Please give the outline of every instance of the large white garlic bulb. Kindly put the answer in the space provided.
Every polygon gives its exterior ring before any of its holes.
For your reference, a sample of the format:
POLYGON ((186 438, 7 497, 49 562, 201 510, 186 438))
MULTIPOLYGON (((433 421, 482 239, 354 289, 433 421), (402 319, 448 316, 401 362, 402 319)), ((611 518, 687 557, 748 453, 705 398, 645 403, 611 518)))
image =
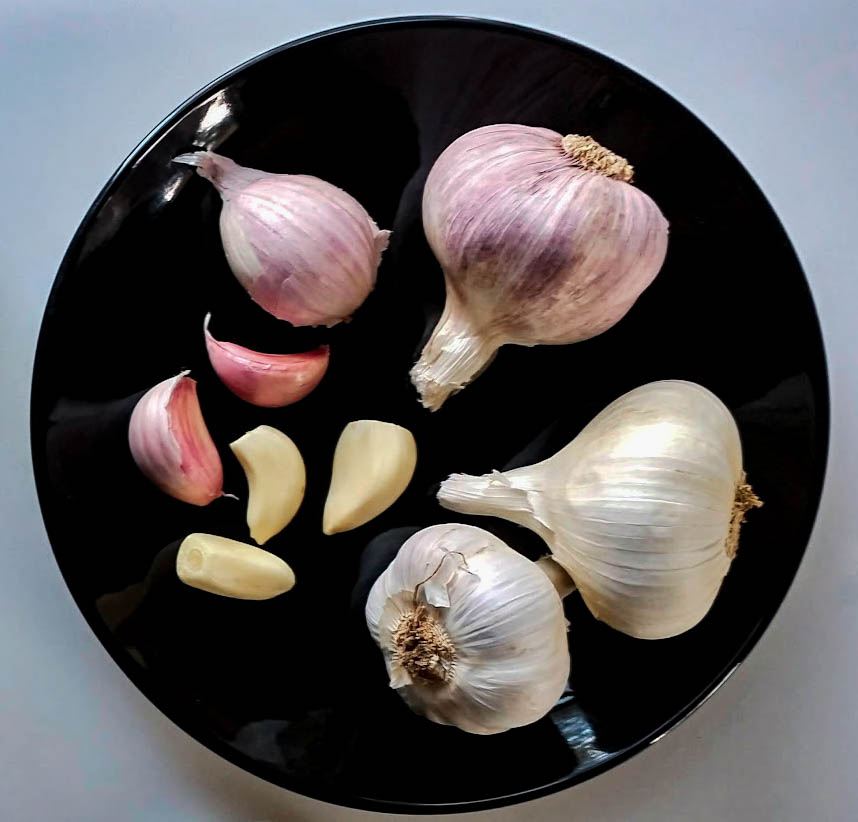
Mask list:
POLYGON ((761 504, 745 481, 739 432, 731 414, 719 399, 698 384, 680 381, 661 381, 644 385, 622 396, 597 415, 571 443, 549 459, 535 465, 481 476, 453 475, 443 483, 437 497, 443 506, 463 513, 496 515, 529 527, 544 538, 554 558, 571 577, 593 615, 621 631, 639 638, 666 638, 688 630, 706 616, 736 553, 740 525, 748 508, 761 504))
POLYGON ((492 734, 534 722, 547 713, 563 692, 569 673, 569 658, 561 600, 547 576, 537 566, 490 533, 469 525, 447 524, 428 527, 409 538, 370 590, 365 616, 372 636, 382 650, 392 685, 414 711, 434 721, 477 734, 492 734))

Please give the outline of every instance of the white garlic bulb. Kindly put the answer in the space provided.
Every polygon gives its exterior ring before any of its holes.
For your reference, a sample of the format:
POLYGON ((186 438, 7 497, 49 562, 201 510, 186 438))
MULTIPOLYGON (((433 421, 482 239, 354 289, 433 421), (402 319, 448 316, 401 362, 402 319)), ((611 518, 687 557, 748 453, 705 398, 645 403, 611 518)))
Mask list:
POLYGON ((761 504, 745 481, 739 432, 731 413, 715 395, 695 383, 661 380, 638 388, 619 398, 595 417, 571 443, 547 460, 531 466, 481 476, 453 475, 443 483, 437 497, 443 506, 462 513, 497 515, 535 530, 550 547, 554 559, 571 576, 592 614, 613 627, 638 638, 665 638, 684 632, 698 623, 710 609, 735 554, 741 524, 748 509, 761 504))
POLYGON ((425 528, 406 541, 391 564, 374 583, 365 608, 370 633, 382 649, 391 684, 414 711, 432 720, 478 734, 493 734, 536 721, 548 712, 563 692, 569 673, 569 659, 562 603, 548 577, 537 566, 488 532, 466 524, 444 524, 425 528))

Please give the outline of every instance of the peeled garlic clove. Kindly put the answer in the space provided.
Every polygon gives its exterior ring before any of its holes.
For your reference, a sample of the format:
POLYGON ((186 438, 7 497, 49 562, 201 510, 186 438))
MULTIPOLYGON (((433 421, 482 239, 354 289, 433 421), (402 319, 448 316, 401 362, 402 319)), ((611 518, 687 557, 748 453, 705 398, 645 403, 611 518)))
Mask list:
POLYGON ((472 734, 493 734, 534 722, 546 714, 563 693, 569 674, 569 657, 562 604, 549 579, 538 567, 493 535, 471 525, 449 524, 430 526, 409 538, 371 589, 364 612, 371 635, 382 650, 391 685, 414 711, 439 724, 453 725, 472 734))
POLYGON ((246 474, 249 491, 247 521, 251 536, 258 544, 262 544, 282 530, 294 517, 302 502, 306 485, 305 465, 298 449, 288 436, 271 426, 261 425, 229 444, 246 474))
POLYGON ((522 125, 504 124, 481 127, 458 138, 438 158, 428 176, 423 195, 423 222, 427 239, 442 268, 447 286, 446 308, 410 375, 425 407, 436 411, 450 395, 472 381, 490 362, 500 345, 569 344, 601 334, 621 319, 659 271, 667 250, 667 222, 652 199, 631 184, 632 166, 591 139, 522 125))
POLYGON ((216 340, 207 329, 211 315, 207 313, 204 324, 205 343, 211 364, 223 383, 235 394, 247 402, 261 407, 281 407, 294 403, 308 395, 319 383, 327 370, 329 359, 329 347, 324 345, 308 352, 293 354, 268 354, 254 351, 236 344, 216 340))
POLYGON ((297 326, 316 325, 332 326, 348 318, 362 304, 374 286, 377 270, 390 233, 379 228, 356 199, 332 184, 308 175, 272 174, 239 166, 229 159, 208 151, 179 155, 173 161, 191 165, 217 188, 223 200, 220 227, 225 254, 235 276, 257 303, 268 312, 297 326))
POLYGON ((331 483, 323 513, 323 532, 328 535, 354 529, 374 518, 391 506, 406 489, 414 473, 417 456, 416 445, 413 435, 406 429, 394 424, 373 420, 351 421, 344 429, 337 444, 334 457, 331 483))
POLYGON ((574 440, 548 460, 530 466, 478 476, 454 474, 442 484, 437 497, 444 507, 464 513, 498 516, 531 528, 547 542, 554 560, 569 574, 593 615, 626 634, 649 639, 672 637, 695 626, 708 612, 736 553, 740 526, 748 510, 761 504, 745 480, 739 432, 731 413, 715 395, 695 383, 662 380, 642 386, 617 399, 594 418, 574 440))
POLYGON ((197 397, 196 381, 186 376, 190 371, 185 371, 174 377, 163 381, 145 393, 134 408, 130 419, 128 436, 131 453, 140 470, 161 490, 180 500, 203 507, 222 495, 223 476, 221 460, 205 424, 197 397))
POLYGON ((210 534, 194 533, 184 539, 177 554, 176 569, 180 580, 190 586, 208 592, 228 597, 249 600, 261 600, 270 599, 290 590, 295 585, 295 577, 290 567, 280 558, 259 548, 226 538, 210 534))

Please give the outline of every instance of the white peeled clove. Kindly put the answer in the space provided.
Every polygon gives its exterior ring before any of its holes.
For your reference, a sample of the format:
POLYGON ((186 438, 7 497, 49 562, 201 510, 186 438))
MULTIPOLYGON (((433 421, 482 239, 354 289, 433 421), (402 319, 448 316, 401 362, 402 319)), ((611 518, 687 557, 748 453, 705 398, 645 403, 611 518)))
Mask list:
POLYGON ((377 271, 390 231, 381 231, 357 200, 330 183, 308 175, 273 174, 240 166, 231 160, 208 150, 177 156, 173 161, 195 166, 199 174, 215 186, 224 201, 219 223, 225 254, 232 271, 254 301, 270 313, 297 326, 316 325, 331 326, 349 318, 365 300, 375 284, 377 271))
POLYGON ((197 396, 195 380, 187 377, 188 371, 184 371, 175 377, 162 381, 144 394, 135 406, 130 419, 128 436, 131 453, 140 470, 162 491, 180 500, 203 507, 222 495, 223 475, 221 460, 204 421, 197 396))
POLYGON ((555 561, 568 573, 592 614, 617 630, 642 639, 668 638, 692 628, 707 614, 733 561, 746 511, 762 504, 745 480, 739 431, 729 409, 713 394, 695 383, 668 380, 646 384, 620 397, 598 414, 575 439, 553 456, 537 464, 481 476, 454 474, 443 482, 437 496, 442 506, 463 513, 499 516, 532 529, 545 540, 555 561))
POLYGON ((294 574, 289 566, 280 558, 257 547, 219 536, 195 532, 184 539, 177 554, 176 569, 180 580, 189 586, 208 592, 228 597, 249 600, 263 600, 270 599, 290 590, 295 584, 294 574))
POLYGON ((392 686, 413 710, 431 720, 477 734, 494 734, 531 723, 545 715, 562 695, 568 679, 570 665, 563 605, 550 580, 537 566, 490 533, 475 527, 456 523, 430 526, 410 537, 372 587, 364 610, 370 633, 382 651, 392 686))
POLYGON ((437 159, 427 178, 423 198, 423 226, 430 245, 443 270, 447 288, 445 310, 410 375, 424 406, 433 411, 482 372, 502 345, 568 344, 601 334, 620 320, 658 273, 666 254, 668 224, 653 200, 631 184, 632 166, 590 138, 512 123, 481 127, 458 138, 437 159))
POLYGON ((303 500, 306 484, 306 474, 304 462, 298 449, 288 436, 271 426, 263 425, 252 430, 229 445, 246 474, 249 492, 247 519, 251 537, 259 544, 263 544, 279 532, 293 519, 303 500))
POLYGON ((323 532, 329 535, 357 528, 377 516, 391 506, 406 489, 414 473, 417 457, 416 443, 410 431, 395 424, 373 420, 351 421, 344 429, 335 448, 331 483, 323 513, 323 532))
POLYGON ((247 402, 261 407, 281 407, 294 403, 308 395, 319 383, 327 370, 329 359, 329 346, 323 345, 311 351, 293 354, 269 354, 255 351, 233 343, 216 340, 207 329, 211 315, 207 313, 204 324, 205 342, 211 365, 224 384, 236 395, 247 402))

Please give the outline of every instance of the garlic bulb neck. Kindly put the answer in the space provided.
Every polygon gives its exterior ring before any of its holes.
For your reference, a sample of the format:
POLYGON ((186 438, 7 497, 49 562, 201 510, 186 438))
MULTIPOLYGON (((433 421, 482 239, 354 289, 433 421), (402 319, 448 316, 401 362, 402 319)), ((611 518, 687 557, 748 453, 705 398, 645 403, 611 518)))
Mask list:
POLYGON ((732 559, 736 555, 741 527, 746 520, 746 514, 751 508, 760 507, 764 504, 755 493, 752 488, 746 481, 746 476, 743 470, 739 483, 737 484, 728 534, 725 545, 727 556, 732 559))
POLYGON ((414 612, 404 614, 392 632, 393 652, 392 659, 404 668, 413 679, 426 684, 439 684, 447 682, 452 676, 456 658, 455 649, 445 630, 429 613, 425 606, 419 605, 414 612))
POLYGON ((191 153, 182 154, 173 158, 173 162, 195 167, 199 175, 213 184, 224 199, 228 199, 231 193, 265 176, 264 172, 240 166, 231 159, 209 151, 199 151, 191 153))
POLYGON ((561 141, 563 152, 577 164, 586 170, 599 173, 607 177, 625 182, 631 182, 633 177, 633 166, 624 158, 615 154, 590 137, 574 134, 570 134, 563 137, 561 141))
POLYGON ((422 352, 420 359, 411 370, 411 378, 420 395, 423 406, 433 411, 437 410, 449 396, 460 390, 482 372, 494 358, 499 344, 489 336, 482 334, 474 328, 467 316, 459 307, 459 302, 449 295, 443 314, 422 352))
POLYGON ((548 577, 561 599, 565 598, 576 590, 576 586, 574 581, 564 568, 563 568, 550 556, 545 556, 536 561, 536 566, 548 577))
POLYGON ((552 536, 549 528, 541 522, 534 521, 532 503, 528 492, 537 490, 537 486, 530 482, 525 474, 517 470, 502 472, 496 470, 484 475, 453 474, 441 483, 437 498, 444 507, 460 513, 495 516, 509 520, 532 529, 548 542, 552 536))

